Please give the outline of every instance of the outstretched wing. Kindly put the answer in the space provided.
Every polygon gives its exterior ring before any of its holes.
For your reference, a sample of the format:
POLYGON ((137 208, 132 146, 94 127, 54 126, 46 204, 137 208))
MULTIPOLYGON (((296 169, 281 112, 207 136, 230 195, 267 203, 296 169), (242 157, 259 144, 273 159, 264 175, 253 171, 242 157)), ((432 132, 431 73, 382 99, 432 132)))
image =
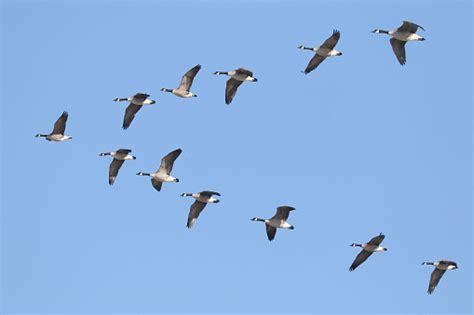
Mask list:
POLYGON ((276 228, 269 225, 270 224, 265 224, 266 228, 266 230, 267 236, 269 241, 272 241, 275 237, 277 229, 276 228))
POLYGON ((158 191, 161 191, 162 184, 163 183, 159 181, 153 177, 151 179, 152 186, 158 191))
POLYGON ((238 88, 243 82, 244 81, 239 81, 235 79, 231 78, 229 79, 228 79, 226 83, 225 98, 225 102, 226 104, 230 104, 232 101, 236 93, 238 88))
POLYGON ((405 41, 401 41, 394 38, 391 38, 390 41, 393 51, 395 54, 400 64, 403 65, 406 63, 405 46, 406 42, 405 41))
POLYGON ((121 160, 113 159, 110 165, 109 170, 109 185, 113 185, 118 174, 119 170, 124 162, 124 160, 121 160))
POLYGON ((116 152, 116 153, 127 154, 131 152, 133 150, 129 149, 118 149, 116 152))
POLYGON ((134 118, 136 113, 141 109, 142 105, 137 105, 133 103, 130 103, 126 109, 124 117, 123 124, 122 128, 125 129, 129 128, 130 125, 134 118))
POLYGON ((191 204, 190 211, 188 217, 187 224, 187 228, 192 228, 203 209, 205 208, 206 204, 207 203, 203 203, 196 200, 192 205, 191 204))
POLYGON ((222 196, 220 194, 220 193, 212 191, 203 191, 199 193, 201 194, 199 195, 203 195, 208 197, 212 197, 212 195, 222 196))
POLYGON ((64 135, 66 124, 68 117, 68 112, 64 111, 60 117, 57 120, 54 125, 54 127, 52 133, 53 134, 59 134, 64 135))
POLYGON ((367 244, 377 246, 379 246, 384 239, 385 237, 385 235, 381 234, 377 236, 372 238, 367 244))
POLYGON ((180 90, 184 90, 189 91, 193 82, 194 78, 201 68, 201 65, 197 64, 199 65, 197 65, 185 73, 182 78, 180 85, 178 89, 180 90))
POLYGON ((320 63, 326 59, 327 58, 317 54, 315 54, 310 61, 304 71, 305 75, 309 73, 318 67, 320 63))
POLYGON ((277 211, 273 218, 286 221, 288 218, 290 210, 291 211, 295 210, 295 208, 290 206, 281 206, 277 208, 277 211))
POLYGON ((160 167, 158 171, 159 172, 164 173, 168 175, 171 173, 174 163, 178 156, 182 153, 182 149, 177 149, 169 153, 164 157, 162 158, 160 167))
POLYGON ((253 77, 253 73, 251 71, 244 68, 240 68, 236 69, 236 72, 240 74, 243 74, 248 76, 253 77))
POLYGON ((349 269, 349 271, 353 271, 354 270, 368 258, 373 253, 363 250, 356 256, 356 257, 349 269))
POLYGON ((419 28, 423 30, 424 32, 424 28, 419 25, 416 24, 408 21, 403 21, 403 23, 397 30, 401 32, 416 33, 417 29, 419 28))
POLYGON ((333 34, 321 45, 321 47, 330 49, 334 49, 340 38, 340 32, 337 30, 333 30, 333 34))
POLYGON ((427 292, 431 295, 434 291, 440 280, 444 274, 446 270, 442 270, 435 268, 431 274, 428 290, 427 292))

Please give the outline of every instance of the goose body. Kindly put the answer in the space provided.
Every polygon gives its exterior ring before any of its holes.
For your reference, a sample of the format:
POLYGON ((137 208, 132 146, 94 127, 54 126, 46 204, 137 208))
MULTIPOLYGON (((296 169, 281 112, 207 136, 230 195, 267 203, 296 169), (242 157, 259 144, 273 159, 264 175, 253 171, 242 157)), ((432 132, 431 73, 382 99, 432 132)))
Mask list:
POLYGON ((334 30, 332 35, 328 38, 325 41, 321 46, 317 47, 307 47, 303 45, 297 47, 300 49, 313 51, 315 54, 308 64, 306 68, 303 73, 307 74, 315 69, 328 57, 339 56, 343 53, 334 49, 340 38, 340 31, 334 30))
POLYGON ((458 268, 457 263, 452 261, 446 260, 439 260, 441 261, 429 262, 423 262, 422 265, 431 265, 435 267, 435 268, 431 274, 430 279, 429 285, 427 290, 428 294, 432 294, 437 286, 440 280, 444 274, 447 270, 453 270, 458 268))
POLYGON ((196 223, 197 219, 202 211, 208 203, 217 203, 221 201, 213 196, 215 195, 220 197, 220 193, 212 191, 203 191, 196 193, 182 193, 181 196, 184 197, 188 196, 194 198, 195 202, 191 205, 186 226, 190 229, 196 223))
POLYGON ((49 134, 36 134, 35 137, 42 137, 49 141, 61 142, 67 140, 72 139, 72 137, 64 134, 68 117, 68 114, 65 110, 57 120, 54 125, 53 131, 49 134))
POLYGON ((229 71, 217 71, 212 74, 217 75, 226 75, 230 77, 226 82, 225 99, 225 104, 230 104, 235 96, 238 88, 243 82, 247 81, 254 82, 258 82, 257 78, 253 77, 253 73, 249 70, 242 68, 237 69, 229 71))
POLYGON ((375 252, 380 252, 385 251, 388 249, 381 246, 380 245, 383 240, 384 240, 385 236, 381 232, 378 236, 374 237, 367 243, 362 244, 352 243, 351 246, 354 247, 360 247, 363 249, 362 250, 356 257, 349 269, 349 271, 353 271, 369 257, 375 252))
POLYGON ((381 34, 386 34, 391 37, 390 42, 392 49, 400 64, 404 65, 406 62, 405 43, 409 41, 424 41, 425 38, 415 33, 420 27, 424 32, 424 28, 414 23, 408 21, 404 21, 402 25, 398 28, 394 30, 389 31, 378 29, 373 30, 372 33, 381 34))
POLYGON ((129 153, 132 151, 129 149, 120 149, 116 151, 100 153, 99 156, 110 156, 114 157, 109 167, 109 185, 113 185, 115 181, 119 171, 124 161, 129 160, 134 160, 137 158, 129 153))
POLYGON ((294 229, 294 226, 287 222, 289 215, 290 211, 296 210, 295 208, 290 206, 279 206, 275 214, 272 218, 268 219, 264 219, 257 217, 252 218, 252 221, 264 222, 266 227, 266 231, 268 240, 271 241, 275 238, 277 228, 284 229, 290 229, 290 230, 294 229))
POLYGON ((126 98, 116 98, 112 101, 119 102, 130 102, 125 111, 124 118, 122 128, 127 130, 135 116, 136 113, 140 110, 143 105, 151 105, 156 103, 155 101, 150 99, 148 94, 142 93, 138 93, 134 95, 126 98))
POLYGON ((182 152, 182 149, 177 149, 167 154, 167 155, 162 158, 161 163, 159 168, 156 172, 152 173, 139 172, 135 175, 142 176, 147 176, 151 177, 151 181, 152 185, 157 191, 161 191, 163 181, 164 182, 179 182, 179 179, 170 175, 175 161, 182 152))
POLYGON ((168 92, 169 92, 177 96, 182 98, 186 98, 197 97, 197 95, 191 92, 190 91, 194 78, 201 68, 201 65, 196 65, 196 66, 189 70, 183 75, 181 80, 180 85, 177 89, 172 89, 162 88, 161 91, 168 92))

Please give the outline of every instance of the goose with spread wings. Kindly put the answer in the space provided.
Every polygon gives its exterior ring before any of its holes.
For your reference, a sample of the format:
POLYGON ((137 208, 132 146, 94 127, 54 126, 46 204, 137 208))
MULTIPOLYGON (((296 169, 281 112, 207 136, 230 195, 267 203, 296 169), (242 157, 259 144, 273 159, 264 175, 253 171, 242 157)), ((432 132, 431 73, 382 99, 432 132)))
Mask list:
POLYGON ((368 243, 362 244, 353 243, 349 246, 356 247, 360 247, 363 249, 362 250, 356 257, 349 269, 349 271, 353 271, 375 252, 387 251, 387 248, 381 247, 380 245, 386 236, 381 233, 379 235, 372 238, 368 243))
POLYGON ((162 158, 161 163, 159 169, 155 173, 151 173, 139 172, 135 175, 143 176, 147 176, 151 177, 151 181, 152 185, 157 191, 161 191, 162 186, 163 182, 179 182, 179 179, 170 175, 175 161, 183 151, 181 149, 177 149, 167 154, 167 155, 162 158))
POLYGON ((446 260, 439 260, 441 261, 429 262, 423 262, 422 265, 433 265, 435 268, 431 274, 429 285, 427 290, 428 294, 432 294, 437 286, 440 280, 446 271, 447 270, 451 270, 458 269, 458 267, 457 263, 452 261, 446 260))
POLYGON ((328 57, 337 56, 341 56, 343 53, 334 49, 340 38, 340 33, 338 30, 334 30, 331 36, 325 40, 325 42, 319 47, 313 47, 313 48, 302 45, 298 47, 300 49, 313 51, 315 54, 308 64, 306 68, 303 72, 305 74, 309 73, 315 69, 328 57))
POLYGON ((201 64, 200 66, 199 64, 187 71, 182 77, 181 82, 178 88, 174 89, 162 88, 161 91, 168 92, 169 92, 177 96, 182 98, 186 98, 197 97, 197 95, 191 92, 190 91, 194 78, 201 68, 201 64))
POLYGON ((277 228, 294 230, 294 226, 288 223, 287 220, 289 216, 290 211, 296 210, 295 208, 290 206, 279 206, 275 214, 272 218, 268 219, 264 219, 257 217, 250 219, 253 221, 265 222, 267 236, 269 241, 272 241, 275 237, 277 228))
POLYGON ((99 155, 102 156, 112 156, 113 158, 112 162, 110 163, 109 170, 109 185, 113 185, 120 169, 125 160, 134 160, 137 158, 129 153, 133 150, 127 149, 120 149, 116 151, 100 153, 99 155))
POLYGON ((194 198, 195 202, 191 205, 187 221, 187 228, 192 228, 200 214, 205 207, 207 203, 217 203, 221 201, 213 196, 221 196, 220 193, 213 191, 202 191, 197 193, 182 193, 181 195, 182 197, 189 196, 194 198))
POLYGON ((225 102, 228 106, 231 103, 236 94, 238 88, 244 81, 257 82, 257 78, 253 77, 253 73, 249 70, 242 68, 237 68, 239 69, 228 71, 217 71, 212 74, 217 75, 227 75, 231 77, 226 81, 225 98, 225 102))
POLYGON ((57 120, 54 125, 53 131, 49 134, 36 134, 35 137, 43 137, 48 141, 55 141, 59 142, 71 139, 73 137, 64 135, 66 124, 68 117, 68 112, 64 111, 61 115, 57 120))
POLYGON ((150 95, 143 93, 138 93, 134 95, 126 98, 116 98, 112 101, 121 102, 125 101, 130 103, 129 104, 126 109, 124 116, 122 128, 124 129, 128 129, 132 122, 135 117, 136 113, 141 109, 143 105, 151 105, 156 103, 156 101, 149 99, 150 95))

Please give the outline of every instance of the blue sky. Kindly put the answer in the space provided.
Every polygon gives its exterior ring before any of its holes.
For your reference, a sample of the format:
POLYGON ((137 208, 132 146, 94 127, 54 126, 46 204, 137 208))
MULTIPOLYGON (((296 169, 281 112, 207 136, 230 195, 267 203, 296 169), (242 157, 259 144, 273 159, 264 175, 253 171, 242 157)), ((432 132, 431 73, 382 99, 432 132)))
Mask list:
POLYGON ((470 1, 279 1, 74 1, 1 1, 2 52, 2 172, 2 272, 1 303, 3 313, 431 313, 472 313, 472 5, 470 1), (388 37, 369 33, 375 28, 394 29, 405 19, 424 26, 426 42, 407 43, 407 64, 401 67, 392 52, 388 37), (160 194, 151 187, 149 180, 135 175, 139 171, 156 170, 162 156, 178 147, 184 149, 172 172, 181 182, 165 184, 160 194), (296 49, 297 45, 318 46, 336 29, 342 32, 337 48, 344 56, 327 59, 310 75, 300 74, 313 54, 296 49), (185 227, 191 199, 178 197, 180 193, 207 190, 221 191, 221 203, 208 205, 191 231, 185 227), (274 242, 268 242, 263 224, 249 221, 254 216, 271 217, 277 206, 285 204, 296 207, 289 219, 296 229, 278 231, 274 242), (249 68, 260 81, 242 84, 230 107, 224 104, 225 77, 212 76, 212 71, 249 68), (120 129, 126 104, 111 102, 114 97, 125 97, 138 92, 148 92, 158 103, 140 110, 128 131, 120 129), (348 269, 358 250, 347 246, 354 242, 365 242, 382 231, 388 252, 373 255, 351 274, 348 269), (109 187, 107 176, 110 159, 97 156, 100 152, 130 147, 137 159, 125 162, 113 187, 109 187), (426 293, 431 268, 420 263, 445 258, 459 262, 459 269, 445 274, 433 296, 426 293), (203 65, 192 86, 198 98, 180 99, 159 89, 177 87, 182 74, 197 63, 203 65), (33 135, 48 132, 63 110, 70 112, 66 132, 74 138, 66 143, 49 143, 33 135))

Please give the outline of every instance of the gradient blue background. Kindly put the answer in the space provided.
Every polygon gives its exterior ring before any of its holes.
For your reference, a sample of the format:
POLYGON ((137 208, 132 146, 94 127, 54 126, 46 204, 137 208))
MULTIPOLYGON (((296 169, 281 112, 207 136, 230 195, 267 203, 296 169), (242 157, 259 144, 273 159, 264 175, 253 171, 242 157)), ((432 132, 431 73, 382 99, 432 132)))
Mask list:
POLYGON ((2 309, 3 313, 211 312, 294 313, 470 313, 472 309, 472 136, 472 5, 470 1, 334 1, 249 2, 225 1, 97 1, 2 1, 2 114, 2 309), (375 28, 394 29, 407 19, 425 27, 426 42, 407 43, 407 65, 400 66, 392 52, 388 37, 369 33, 375 28), (337 48, 345 54, 325 60, 317 70, 307 76, 300 74, 313 54, 296 49, 297 45, 318 46, 330 35, 334 27, 342 32, 337 48), (155 171, 163 155, 179 147, 184 149, 172 172, 182 181, 164 185, 161 194, 153 190, 148 179, 134 175, 138 171, 155 171), (272 217, 276 207, 285 203, 297 207, 288 220, 297 228, 292 231, 278 230, 274 243, 267 241, 263 224, 249 221, 253 216, 272 217), (222 192, 221 203, 207 206, 192 231, 185 228, 191 198, 179 198, 181 192, 194 192, 206 189, 222 192), (260 81, 242 84, 231 106, 224 104, 225 78, 211 75, 216 70, 227 70, 248 67, 260 81), (114 97, 125 97, 138 92, 148 92, 158 103, 140 110, 128 131, 120 129, 126 104, 111 102, 114 97), (365 242, 382 231, 388 252, 373 255, 352 274, 347 269, 359 251, 348 246, 353 242, 365 242), (97 153, 130 147, 138 160, 125 162, 113 188, 107 184, 109 158, 100 158, 97 153), (431 270, 420 263, 445 258, 459 262, 459 270, 446 273, 432 297, 426 293, 431 270), (177 86, 182 74, 197 63, 204 65, 191 88, 200 97, 184 100, 159 90, 177 86), (48 133, 63 110, 70 112, 66 133, 74 138, 67 143, 50 143, 33 137, 37 132, 48 133))

